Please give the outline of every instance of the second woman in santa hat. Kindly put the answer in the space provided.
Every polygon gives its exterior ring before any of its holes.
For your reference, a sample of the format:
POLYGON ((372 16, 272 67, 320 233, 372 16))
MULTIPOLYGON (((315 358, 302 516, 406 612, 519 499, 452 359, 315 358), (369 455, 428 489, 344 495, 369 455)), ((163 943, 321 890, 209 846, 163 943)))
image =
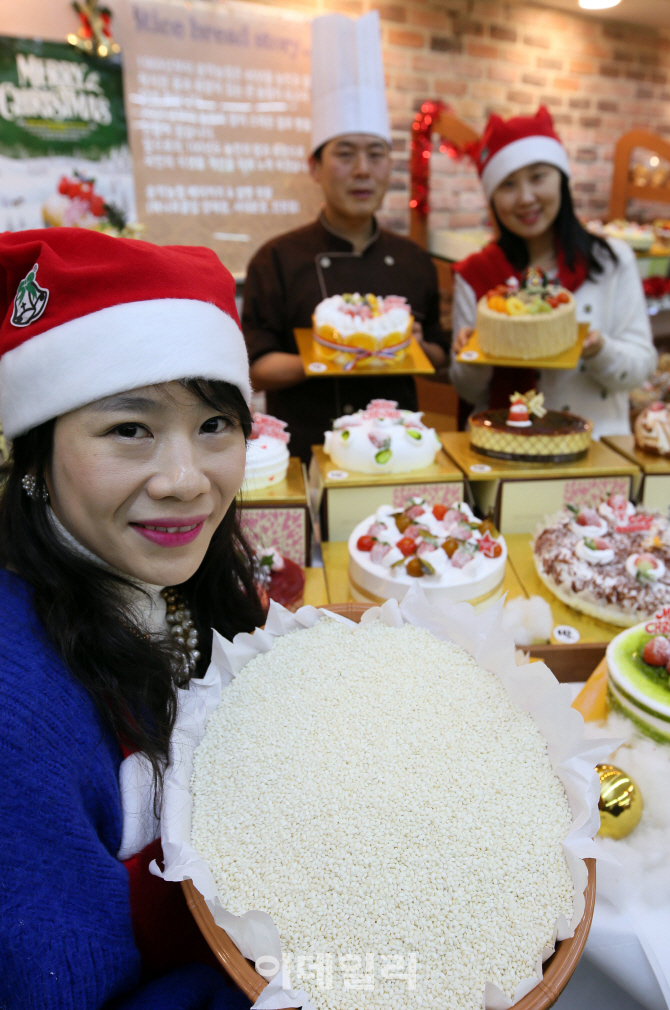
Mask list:
POLYGON ((629 433, 628 391, 643 382, 653 370, 657 361, 635 256, 625 242, 604 240, 589 233, 575 216, 569 184, 570 169, 566 150, 555 132, 549 112, 542 107, 535 116, 504 120, 493 114, 481 139, 471 151, 499 230, 499 238, 455 267, 451 377, 460 397, 477 409, 508 406, 510 391, 539 385, 550 408, 571 411, 594 421, 594 436, 629 433), (531 369, 494 369, 458 363, 454 358, 473 330, 478 299, 511 276, 519 278, 528 266, 542 269, 574 294, 578 321, 589 321, 590 329, 577 370, 546 370, 537 374, 531 369))

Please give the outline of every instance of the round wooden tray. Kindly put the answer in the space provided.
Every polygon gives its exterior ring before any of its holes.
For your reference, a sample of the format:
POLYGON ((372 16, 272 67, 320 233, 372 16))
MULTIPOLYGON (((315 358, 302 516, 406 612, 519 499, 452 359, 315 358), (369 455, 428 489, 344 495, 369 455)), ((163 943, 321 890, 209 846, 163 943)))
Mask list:
MULTIPOLYGON (((585 911, 573 937, 557 943, 555 951, 543 966, 543 978, 535 988, 514 1005, 514 1010, 548 1010, 556 1001, 567 984, 574 971, 583 951, 592 921, 596 888, 595 859, 586 859, 588 878, 585 894, 585 911)), ((225 931, 217 925, 202 896, 194 886, 191 880, 184 880, 182 887, 188 905, 208 945, 229 975, 251 1001, 255 1002, 268 983, 243 956, 225 931)), ((358 622, 370 605, 357 603, 331 604, 326 609, 358 622)))

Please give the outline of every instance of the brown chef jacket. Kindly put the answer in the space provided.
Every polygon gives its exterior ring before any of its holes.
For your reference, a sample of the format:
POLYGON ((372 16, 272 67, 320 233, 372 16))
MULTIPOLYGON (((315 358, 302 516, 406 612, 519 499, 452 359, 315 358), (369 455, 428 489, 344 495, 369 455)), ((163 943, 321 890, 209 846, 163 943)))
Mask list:
MULTIPOLYGON (((333 295, 354 292, 405 296, 416 320, 422 324, 425 340, 445 346, 439 320, 439 294, 436 270, 429 255, 410 240, 378 227, 361 253, 354 252, 351 242, 331 231, 322 216, 312 224, 277 237, 262 247, 249 264, 244 290, 242 325, 251 363, 271 351, 298 353, 293 328, 311 328, 314 308, 322 300, 333 295)), ((321 444, 334 418, 366 406, 370 399, 380 397, 397 400, 401 408, 417 409, 414 382, 412 376, 362 377, 358 375, 344 378, 312 378, 288 389, 267 392, 267 411, 287 422, 291 435, 290 452, 308 462, 311 444, 321 444)))

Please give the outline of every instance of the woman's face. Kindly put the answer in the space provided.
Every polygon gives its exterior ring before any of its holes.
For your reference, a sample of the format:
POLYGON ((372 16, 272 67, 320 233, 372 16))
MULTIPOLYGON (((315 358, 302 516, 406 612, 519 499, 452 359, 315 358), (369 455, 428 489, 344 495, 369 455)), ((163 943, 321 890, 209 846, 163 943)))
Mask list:
POLYGON ((560 210, 561 198, 561 173, 556 167, 547 164, 539 163, 519 169, 506 177, 493 193, 492 200, 494 209, 500 221, 509 231, 526 240, 539 237, 552 227, 560 210))
POLYGON ((58 519, 79 543, 123 573, 154 585, 179 585, 191 577, 200 566, 213 535, 237 493, 244 477, 246 454, 244 431, 175 381, 161 386, 148 386, 111 396, 59 417, 55 425, 53 455, 47 483, 51 504, 58 519))

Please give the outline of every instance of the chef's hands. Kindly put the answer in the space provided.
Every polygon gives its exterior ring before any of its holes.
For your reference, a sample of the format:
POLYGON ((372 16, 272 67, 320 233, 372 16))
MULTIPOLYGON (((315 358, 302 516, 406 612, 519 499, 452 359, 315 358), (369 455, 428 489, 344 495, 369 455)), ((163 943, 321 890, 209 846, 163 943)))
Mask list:
POLYGON ((300 355, 281 352, 270 352, 258 358, 251 366, 250 371, 251 382, 254 390, 261 391, 279 390, 291 387, 305 380, 305 374, 300 355))
POLYGON ((424 341, 422 324, 414 320, 412 331, 412 335, 428 358, 433 367, 438 370, 446 364, 447 360, 447 356, 442 347, 437 344, 424 341))
POLYGON ((455 355, 458 355, 464 348, 474 331, 474 328, 470 327, 463 327, 458 331, 453 340, 452 345, 453 351, 455 355))
POLYGON ((604 344, 604 336, 597 330, 592 329, 588 333, 583 343, 581 358, 587 360, 594 357, 602 350, 604 344))

